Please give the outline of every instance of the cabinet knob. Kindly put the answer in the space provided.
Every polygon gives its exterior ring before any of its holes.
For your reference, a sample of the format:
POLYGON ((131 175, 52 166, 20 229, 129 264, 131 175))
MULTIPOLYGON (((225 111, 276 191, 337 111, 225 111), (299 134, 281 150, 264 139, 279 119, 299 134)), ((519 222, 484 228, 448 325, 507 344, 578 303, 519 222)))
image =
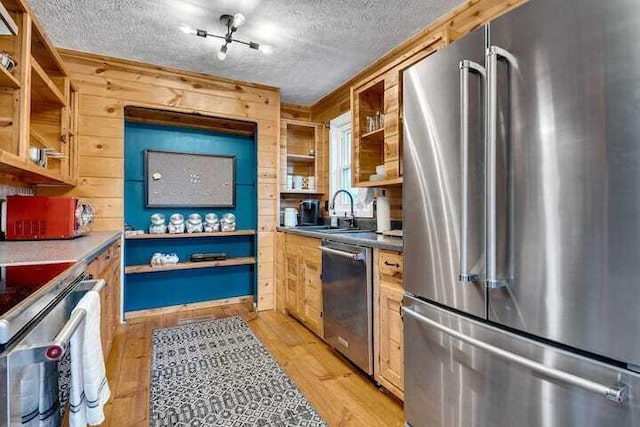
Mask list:
POLYGON ((388 261, 384 261, 384 263, 386 266, 398 268, 400 267, 400 264, 398 263, 392 263, 388 261))

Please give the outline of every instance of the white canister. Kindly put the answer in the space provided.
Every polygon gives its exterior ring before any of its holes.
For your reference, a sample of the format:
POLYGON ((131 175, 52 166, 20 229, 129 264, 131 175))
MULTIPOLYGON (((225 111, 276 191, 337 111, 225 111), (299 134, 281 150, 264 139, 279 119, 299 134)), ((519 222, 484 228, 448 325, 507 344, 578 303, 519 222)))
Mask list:
POLYGON ((312 191, 316 189, 315 184, 315 177, 311 176, 307 178, 307 188, 312 191))
POLYGON ((186 232, 189 233, 198 233, 203 231, 203 226, 202 217, 200 214, 194 213, 189 216, 189 217, 186 223, 186 232))
POLYGON ((287 189, 291 190, 294 189, 294 176, 290 174, 288 175, 287 176, 287 186, 286 184, 287 189))
POLYGON ((218 216, 214 213, 209 213, 205 215, 205 219, 204 230, 206 232, 215 232, 220 231, 220 224, 218 216))
POLYGON ((168 230, 170 234, 179 234, 185 232, 185 225, 184 216, 181 214, 177 213, 170 216, 170 221, 168 226, 168 230))
POLYGON ((293 227, 297 226, 298 218, 298 212, 296 209, 292 208, 285 208, 284 219, 284 226, 287 227, 293 227))
POLYGON ((236 218, 234 214, 230 213, 227 213, 223 215, 220 226, 222 232, 236 231, 236 218))
POLYGON ((298 189, 299 190, 303 188, 303 185, 304 177, 300 175, 295 175, 294 178, 294 189, 298 189))

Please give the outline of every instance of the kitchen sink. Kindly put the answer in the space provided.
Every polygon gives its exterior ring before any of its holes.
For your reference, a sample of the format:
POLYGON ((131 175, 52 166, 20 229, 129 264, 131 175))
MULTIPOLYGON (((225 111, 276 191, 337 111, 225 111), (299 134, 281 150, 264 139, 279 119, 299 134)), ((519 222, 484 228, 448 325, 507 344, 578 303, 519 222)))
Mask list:
POLYGON ((347 230, 346 228, 332 227, 328 225, 300 225, 295 227, 295 229, 311 231, 325 232, 328 231, 347 230))
POLYGON ((372 230, 360 229, 340 228, 338 229, 334 229, 318 230, 318 231, 329 234, 342 234, 361 233, 371 233, 375 232, 372 230))
POLYGON ((320 225, 316 226, 300 226, 294 227, 299 230, 304 230, 317 232, 331 234, 336 234, 359 233, 372 233, 373 230, 354 228, 336 227, 332 227, 327 225, 320 225))

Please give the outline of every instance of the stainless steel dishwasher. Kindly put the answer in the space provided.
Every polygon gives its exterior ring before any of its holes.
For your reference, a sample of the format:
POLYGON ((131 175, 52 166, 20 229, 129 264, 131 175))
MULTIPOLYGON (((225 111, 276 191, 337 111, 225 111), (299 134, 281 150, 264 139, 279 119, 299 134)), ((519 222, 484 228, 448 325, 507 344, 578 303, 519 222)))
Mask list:
POLYGON ((324 240, 322 244, 322 276, 324 331, 325 339, 329 344, 369 375, 373 375, 373 339, 372 316, 372 249, 366 247, 329 241, 324 240))

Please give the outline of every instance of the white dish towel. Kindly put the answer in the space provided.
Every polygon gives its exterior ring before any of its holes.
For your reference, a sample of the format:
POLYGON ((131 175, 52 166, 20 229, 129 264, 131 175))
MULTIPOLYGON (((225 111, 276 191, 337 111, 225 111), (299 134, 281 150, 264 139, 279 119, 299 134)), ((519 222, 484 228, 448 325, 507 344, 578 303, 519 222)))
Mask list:
POLYGON ((70 427, 82 427, 101 424, 104 420, 103 406, 108 400, 110 396, 110 390, 106 378, 106 374, 101 343, 100 324, 100 297, 97 291, 89 291, 80 301, 74 310, 85 309, 86 313, 85 321, 81 323, 71 339, 70 346, 71 367, 70 408, 70 427))
POLYGON ((21 424, 25 427, 60 427, 59 410, 57 372, 54 363, 40 363, 28 367, 21 381, 21 393, 22 415, 21 424))

